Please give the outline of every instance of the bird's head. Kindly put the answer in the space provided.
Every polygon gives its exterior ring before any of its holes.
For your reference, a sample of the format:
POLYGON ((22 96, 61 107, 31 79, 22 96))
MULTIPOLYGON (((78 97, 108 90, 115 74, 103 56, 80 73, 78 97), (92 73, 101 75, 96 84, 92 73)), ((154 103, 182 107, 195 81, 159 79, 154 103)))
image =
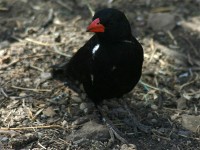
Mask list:
POLYGON ((116 9, 110 8, 106 8, 95 13, 94 17, 93 17, 92 21, 88 27, 87 26, 87 31, 96 33, 100 40, 118 41, 123 40, 128 40, 127 37, 128 39, 131 35, 131 28, 129 23, 124 13, 116 9))

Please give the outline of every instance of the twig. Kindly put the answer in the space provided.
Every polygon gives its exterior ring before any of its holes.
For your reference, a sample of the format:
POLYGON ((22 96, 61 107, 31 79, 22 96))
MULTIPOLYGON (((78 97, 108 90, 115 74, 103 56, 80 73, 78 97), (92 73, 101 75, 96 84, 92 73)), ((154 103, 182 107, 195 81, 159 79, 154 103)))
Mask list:
POLYGON ((188 42, 191 47, 194 51, 195 54, 198 55, 199 55, 198 50, 197 49, 189 39, 184 36, 180 36, 187 42, 188 42))
POLYGON ((0 71, 1 70, 5 69, 15 64, 21 60, 19 59, 20 58, 16 59, 7 65, 6 66, 0 67, 0 71))
POLYGON ((37 144, 43 149, 48 149, 42 145, 42 144, 38 142, 37 144))
POLYGON ((7 98, 8 98, 8 95, 4 92, 3 88, 0 88, 2 94, 7 98))
POLYGON ((27 127, 23 127, 9 128, 3 128, 5 127, 0 128, 2 130, 23 130, 36 129, 44 129, 57 128, 65 129, 65 128, 59 125, 49 125, 45 126, 39 126, 27 127))
POLYGON ((89 0, 85 0, 85 2, 91 14, 91 16, 94 16, 94 12, 95 13, 88 1, 89 0))
MULTIPOLYGON (((163 107, 165 110, 175 111, 182 112, 188 112, 188 110, 184 110, 171 108, 163 107)), ((198 112, 200 112, 199 110, 198 112)))
POLYGON ((35 40, 30 38, 25 38, 25 41, 31 42, 35 44, 46 46, 51 46, 58 45, 62 45, 65 43, 45 43, 38 41, 35 40))
POLYGON ((0 7, 0 11, 8 11, 10 9, 5 7, 0 7))
POLYGON ((172 140, 170 138, 158 135, 154 134, 154 136, 155 136, 162 139, 169 141, 172 140))
POLYGON ((193 83, 199 79, 197 75, 196 78, 193 80, 184 84, 180 86, 180 91, 185 87, 193 83))
POLYGON ((169 12, 173 10, 175 8, 173 7, 156 7, 158 8, 154 8, 150 11, 154 13, 165 12, 169 12))
POLYGON ((53 47, 55 53, 60 54, 58 55, 63 55, 63 56, 71 58, 73 56, 69 55, 68 55, 64 53, 63 53, 60 51, 58 49, 55 44, 53 47))
POLYGON ((169 36, 173 41, 176 46, 177 44, 177 42, 174 37, 172 33, 170 33, 172 32, 168 30, 167 33, 169 36))
POLYGON ((55 2, 65 8, 69 10, 69 11, 73 11, 72 8, 67 5, 61 1, 59 0, 57 0, 52 2, 55 2))
POLYGON ((140 80, 139 83, 143 85, 144 86, 146 86, 152 89, 162 92, 166 93, 174 97, 175 95, 169 92, 165 89, 160 89, 151 85, 148 84, 140 80))
POLYGON ((193 96, 199 94, 200 94, 200 90, 190 93, 186 93, 190 96, 193 96))
POLYGON ((154 55, 157 49, 155 49, 154 42, 154 40, 152 38, 150 41, 150 47, 153 52, 151 55, 149 60, 148 61, 149 64, 151 62, 154 55))
POLYGON ((51 92, 53 90, 45 89, 36 89, 28 88, 18 87, 13 85, 10 87, 17 89, 30 91, 39 92, 51 92))
POLYGON ((7 65, 6 66, 0 67, 0 71, 1 70, 5 69, 11 66, 24 59, 32 58, 37 57, 45 56, 49 56, 49 54, 44 54, 40 55, 34 55, 33 57, 33 55, 20 58, 18 58, 13 61, 7 65))
POLYGON ((44 109, 43 107, 42 109, 41 109, 38 111, 36 113, 31 119, 33 122, 37 117, 44 109))
POLYGON ((48 15, 48 17, 46 21, 42 26, 44 28, 45 28, 50 25, 53 21, 54 17, 54 13, 53 9, 50 9, 48 15))
POLYGON ((44 70, 38 67, 32 65, 28 66, 39 71, 44 72, 44 70))
POLYGON ((192 67, 188 68, 174 68, 175 70, 186 71, 190 70, 195 71, 200 71, 200 67, 192 67))

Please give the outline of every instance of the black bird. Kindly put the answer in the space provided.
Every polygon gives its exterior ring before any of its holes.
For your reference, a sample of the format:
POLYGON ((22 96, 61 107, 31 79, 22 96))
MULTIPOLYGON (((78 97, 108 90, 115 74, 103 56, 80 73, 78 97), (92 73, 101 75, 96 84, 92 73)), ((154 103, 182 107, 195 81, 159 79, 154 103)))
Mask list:
MULTIPOLYGON (((55 77, 60 75, 65 76, 65 80, 69 83, 69 87, 73 89, 77 90, 77 86, 74 86, 77 81, 83 85, 84 90, 87 94, 90 99, 95 103, 95 105, 99 111, 107 125, 119 140, 125 143, 127 142, 123 135, 112 123, 106 116, 104 112, 99 106, 99 105, 104 99, 117 98, 131 91, 138 82, 141 76, 142 71, 143 57, 143 49, 140 43, 132 36, 131 29, 129 22, 123 12, 116 9, 110 8, 106 8, 95 13, 91 23, 87 28, 87 32, 93 32, 96 34, 90 38, 83 47, 81 47, 73 57, 68 62, 54 68, 53 76, 55 77)), ((138 128, 143 131, 149 133, 150 128, 138 122, 133 113, 130 117, 133 121, 132 121, 134 128, 138 128)))
POLYGON ((120 97, 124 94, 130 92, 138 82, 141 76, 143 60, 143 49, 140 43, 132 36, 131 29, 129 22, 123 12, 116 9, 110 8, 106 8, 95 13, 91 23, 87 28, 87 32, 93 32, 96 34, 90 38, 83 47, 80 48, 77 52, 63 68, 64 74, 67 78, 69 80, 73 82, 78 81, 83 85, 84 89, 88 96, 95 104, 99 104, 101 102, 105 99, 120 97))

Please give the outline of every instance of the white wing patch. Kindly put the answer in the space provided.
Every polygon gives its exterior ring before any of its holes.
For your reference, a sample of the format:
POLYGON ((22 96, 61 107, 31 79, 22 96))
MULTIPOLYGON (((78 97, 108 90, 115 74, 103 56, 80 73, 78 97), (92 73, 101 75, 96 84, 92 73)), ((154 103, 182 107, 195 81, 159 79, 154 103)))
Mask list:
POLYGON ((133 42, 128 40, 123 40, 122 42, 128 43, 132 43, 133 45, 133 42))
POLYGON ((96 44, 93 49, 92 52, 93 56, 98 49, 99 49, 100 45, 101 44, 96 44))
POLYGON ((92 74, 90 75, 92 83, 93 84, 94 79, 94 75, 92 74))
POLYGON ((114 71, 116 68, 116 66, 113 66, 111 70, 112 71, 114 71))

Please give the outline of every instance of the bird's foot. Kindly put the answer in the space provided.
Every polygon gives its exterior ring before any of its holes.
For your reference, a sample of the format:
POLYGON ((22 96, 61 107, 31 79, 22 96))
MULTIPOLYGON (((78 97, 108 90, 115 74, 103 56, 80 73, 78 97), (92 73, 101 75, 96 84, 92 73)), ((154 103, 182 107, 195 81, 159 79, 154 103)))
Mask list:
POLYGON ((114 142, 114 137, 116 138, 120 141, 125 144, 129 143, 126 139, 124 134, 120 131, 113 125, 112 121, 107 118, 105 114, 99 106, 97 104, 97 109, 98 109, 103 119, 103 121, 109 129, 110 134, 111 138, 110 142, 114 142))
POLYGON ((137 135, 137 129, 138 129, 146 133, 151 133, 152 129, 151 127, 143 124, 138 121, 134 114, 134 112, 133 114, 127 105, 126 103, 125 106, 125 107, 129 114, 129 119, 132 121, 125 121, 128 125, 134 127, 134 129, 137 135))

